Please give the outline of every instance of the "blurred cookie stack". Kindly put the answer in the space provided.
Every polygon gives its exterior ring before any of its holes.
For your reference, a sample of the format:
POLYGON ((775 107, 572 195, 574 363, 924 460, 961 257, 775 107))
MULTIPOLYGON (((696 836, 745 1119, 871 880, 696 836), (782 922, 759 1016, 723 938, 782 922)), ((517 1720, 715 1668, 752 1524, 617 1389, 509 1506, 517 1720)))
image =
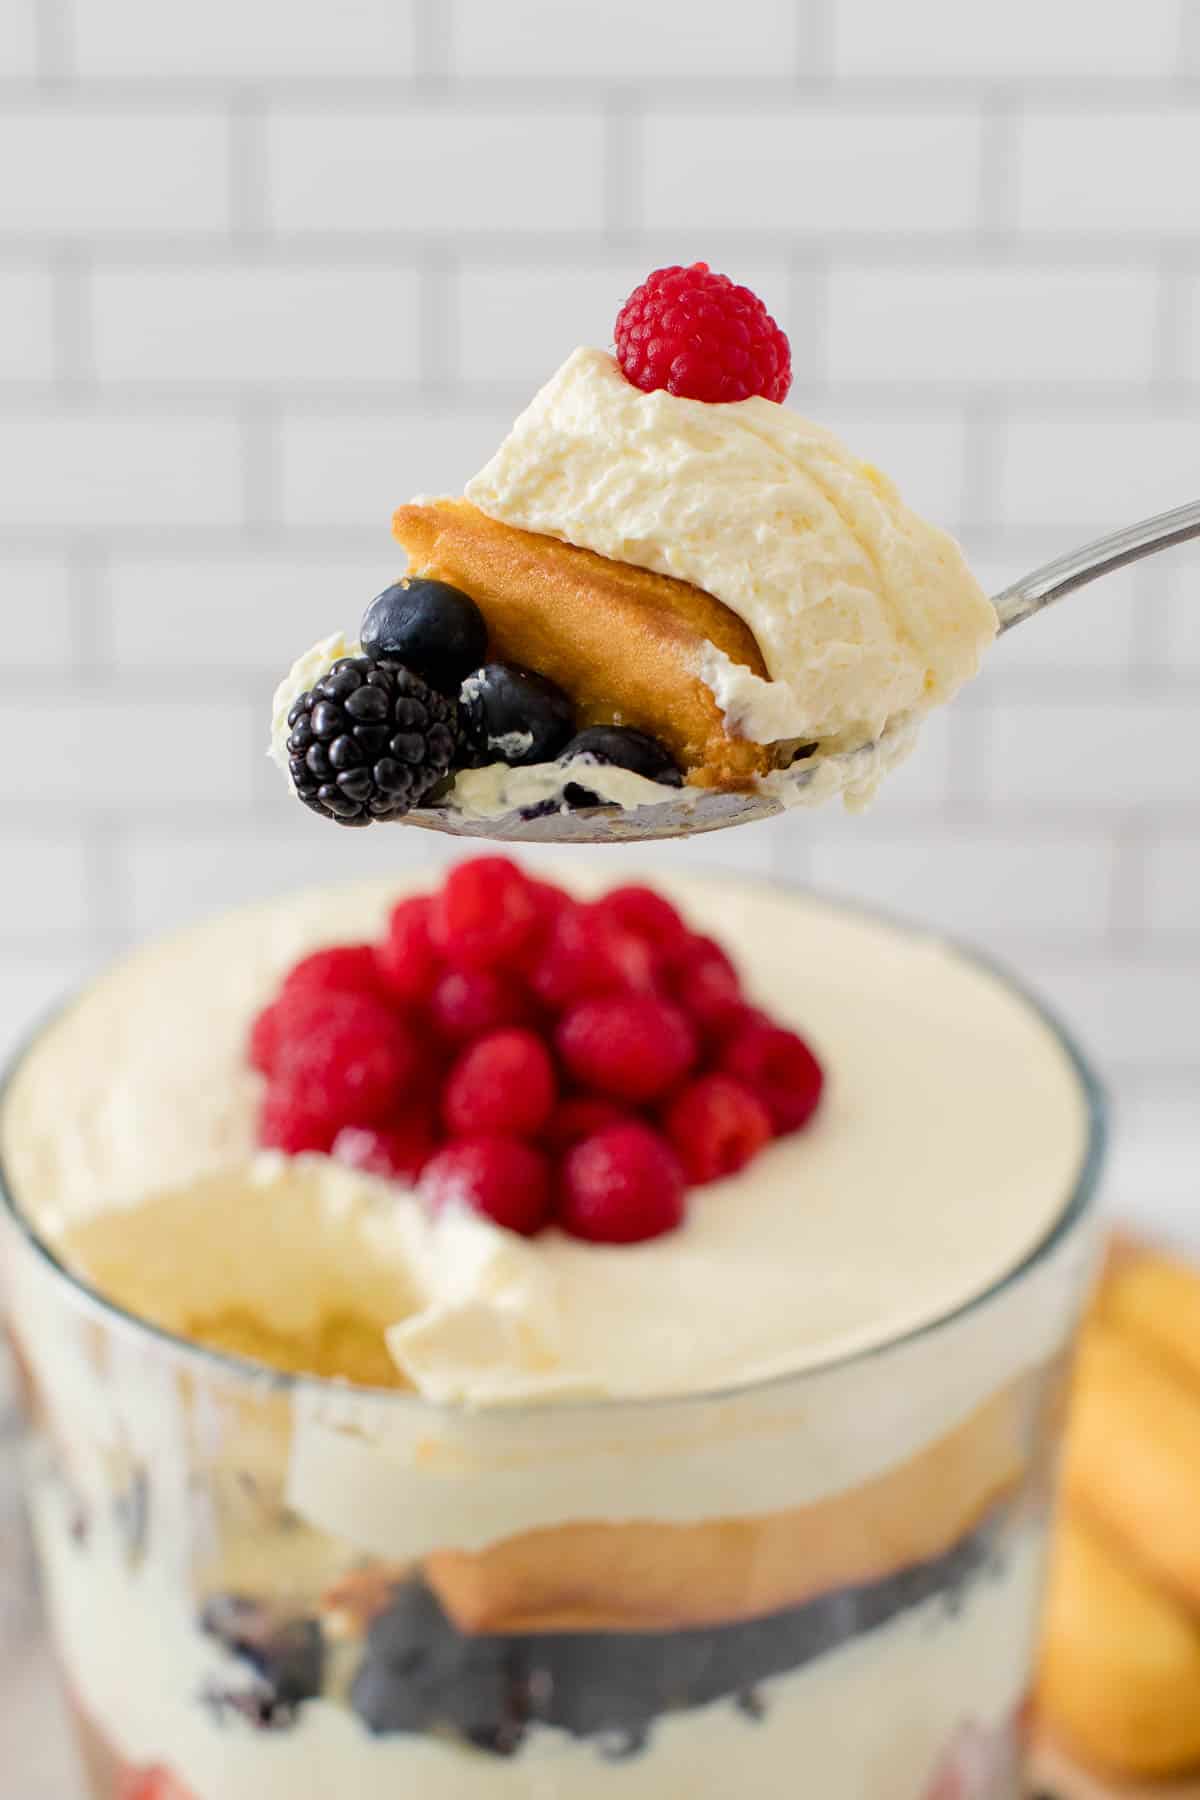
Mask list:
POLYGON ((1039 1712, 1049 1734, 1091 1768, 1117 1778, 1141 1782, 1200 1770, 1200 1272, 1157 1251, 1122 1242, 1111 1253, 1080 1347, 1064 1471, 1063 1502, 1053 1561, 1039 1681, 1039 1712))

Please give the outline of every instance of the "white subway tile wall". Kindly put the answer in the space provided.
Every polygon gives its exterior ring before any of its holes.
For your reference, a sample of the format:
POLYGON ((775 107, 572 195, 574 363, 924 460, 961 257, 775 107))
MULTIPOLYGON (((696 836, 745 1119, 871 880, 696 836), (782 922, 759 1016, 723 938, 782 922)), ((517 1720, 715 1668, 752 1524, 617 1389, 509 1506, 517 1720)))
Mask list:
POLYGON ((297 265, 259 259, 232 267, 224 256, 153 269, 130 267, 95 269, 84 279, 83 306, 90 323, 94 374, 100 384, 181 385, 193 390, 225 385, 247 389, 356 386, 371 389, 393 383, 416 383, 421 373, 419 342, 420 276, 415 268, 353 267, 333 260, 297 265))
MULTIPOLYGON (((395 830, 334 837, 290 802, 262 753, 273 677, 320 630, 354 626, 366 599, 399 571, 388 515, 411 492, 458 490, 541 379, 576 341, 605 342, 623 295, 656 262, 703 257, 758 289, 793 334, 796 405, 838 428, 962 539, 991 592, 1084 535, 1200 494, 1200 213, 1188 175, 1200 153, 1200 34, 1185 0, 1098 7, 1017 0, 986 14, 952 0, 657 0, 361 0, 352 8, 225 0, 183 12, 148 0, 8 0, 0 19, 0 793, 6 820, 0 916, 0 1040, 13 1040, 78 975, 131 937, 310 878, 405 868, 450 854, 447 844, 395 830)), ((611 866, 713 866, 811 880, 970 936, 1014 961, 1078 1023, 1131 1117, 1200 1148, 1200 553, 1184 552, 1112 578, 1006 642, 865 818, 827 812, 613 860, 611 866)))
POLYGON ((0 119, 0 230, 54 244, 66 236, 80 242, 134 234, 184 235, 222 233, 229 228, 232 158, 228 110, 216 102, 165 107, 151 89, 146 97, 130 96, 122 105, 88 98, 85 89, 65 95, 34 90, 7 101, 0 119))
POLYGON ((412 0, 355 0, 351 11, 335 5, 287 4, 285 0, 205 0, 204 5, 180 9, 162 5, 160 0, 104 0, 101 6, 84 1, 76 7, 70 59, 80 77, 177 77, 235 81, 341 77, 409 77, 414 71, 416 52, 416 9, 412 0))

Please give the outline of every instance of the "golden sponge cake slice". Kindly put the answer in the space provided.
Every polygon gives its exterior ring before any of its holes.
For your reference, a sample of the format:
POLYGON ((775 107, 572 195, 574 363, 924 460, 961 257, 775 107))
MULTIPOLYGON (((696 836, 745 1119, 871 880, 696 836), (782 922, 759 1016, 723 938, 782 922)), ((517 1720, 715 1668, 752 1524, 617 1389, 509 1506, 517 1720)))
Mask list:
POLYGON ((753 633, 729 608, 695 586, 495 521, 464 500, 447 499, 401 506, 393 517, 393 533, 408 552, 412 572, 447 581, 472 596, 488 623, 491 656, 529 668, 555 681, 575 700, 580 726, 617 723, 652 735, 669 749, 693 786, 733 790, 744 788, 773 765, 771 750, 732 734, 709 687, 695 673, 701 656, 710 644, 763 679, 767 672, 753 633))

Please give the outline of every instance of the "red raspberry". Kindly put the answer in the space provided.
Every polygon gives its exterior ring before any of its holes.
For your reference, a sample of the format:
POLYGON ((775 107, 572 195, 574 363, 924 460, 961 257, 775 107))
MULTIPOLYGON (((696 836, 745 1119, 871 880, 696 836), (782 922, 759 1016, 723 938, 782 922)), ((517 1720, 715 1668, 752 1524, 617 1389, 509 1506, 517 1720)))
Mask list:
POLYGON ((287 974, 280 990, 281 997, 299 992, 350 993, 382 998, 383 994, 374 945, 364 944, 334 946, 314 952, 298 961, 287 974))
POLYGON ((265 1075, 270 1075, 278 1052, 281 1034, 281 1018, 278 1002, 273 1002, 264 1007, 253 1020, 247 1042, 247 1058, 252 1068, 265 1075))
POLYGON ((777 1134, 786 1134, 800 1129, 810 1120, 820 1101, 824 1079, 822 1067, 801 1036, 771 1023, 753 1020, 744 1023, 724 1043, 719 1058, 720 1069, 743 1083, 761 1098, 769 1111, 777 1134))
POLYGON ((600 1243, 635 1243, 674 1230, 682 1223, 685 1211, 685 1181, 683 1168, 670 1145, 656 1132, 639 1122, 611 1126, 578 1144, 566 1154, 562 1168, 558 1222, 570 1235, 600 1243))
POLYGON ((492 970, 448 970, 437 982, 429 1001, 430 1018, 439 1036, 451 1045, 464 1045, 489 1032, 506 1027, 528 1025, 533 1021, 535 1009, 529 997, 513 978, 492 970))
POLYGON ((322 1012, 306 1020, 306 1029, 284 1039, 276 1060, 273 1079, 289 1088, 309 1117, 325 1119, 331 1126, 378 1124, 394 1114, 419 1066, 417 1043, 402 1022, 383 1006, 364 998, 345 995, 322 996, 322 1012))
POLYGON ((611 890, 596 903, 596 914, 613 920, 624 929, 644 938, 669 963, 691 936, 678 910, 662 895, 646 885, 629 884, 611 890))
POLYGON ((630 1114, 611 1101, 594 1096, 574 1096, 559 1103, 542 1136, 551 1153, 561 1155, 581 1141, 613 1125, 635 1122, 630 1114))
POLYGON ((460 1057, 447 1078, 442 1101, 443 1118, 449 1133, 457 1138, 488 1134, 533 1138, 544 1128, 553 1110, 558 1092, 553 1060, 541 1039, 526 1029, 501 1030, 480 1039, 460 1057))
POLYGON ((742 1083, 728 1076, 716 1074, 704 1076, 685 1087, 668 1108, 665 1120, 667 1134, 679 1156, 689 1183, 698 1186, 731 1175, 747 1165, 774 1136, 772 1117, 765 1104, 742 1083))
POLYGON ((529 979, 537 997, 551 1010, 559 1010, 587 996, 613 992, 633 991, 648 992, 654 987, 656 956, 647 939, 621 926, 611 915, 606 916, 598 905, 569 904, 559 912, 529 979))
POLYGON ((669 1091, 686 1075, 696 1058, 697 1046, 694 1031, 684 1013, 674 1004, 651 996, 630 994, 599 997, 583 1001, 563 1016, 556 1034, 557 1047, 567 1069, 581 1085, 616 1099, 638 1104, 654 1100, 669 1091))
POLYGON ((687 942, 680 950, 671 970, 671 985, 676 998, 707 1039, 719 1036, 729 1020, 741 1010, 744 1004, 740 980, 736 968, 720 945, 712 937, 690 936, 687 942))
POLYGON ((247 1056, 252 1067, 265 1074, 271 1074, 286 1041, 305 1035, 326 1010, 326 1001, 329 996, 349 995, 383 1001, 387 998, 380 976, 374 946, 365 944, 332 947, 305 957, 289 971, 274 1002, 262 1009, 253 1022, 248 1041, 247 1056))
POLYGON ((443 968, 430 936, 431 899, 424 895, 402 900, 392 909, 384 938, 376 953, 379 971, 387 992, 405 1004, 419 1004, 427 999, 443 968))
POLYGON ((515 963, 535 933, 541 918, 541 904, 525 874, 506 857, 485 857, 461 864, 449 872, 441 891, 433 898, 430 920, 431 941, 453 966, 480 969, 515 963))
POLYGON ((673 266, 654 271, 631 294, 618 314, 614 332, 618 361, 629 382, 647 392, 663 388, 672 394, 708 402, 733 402, 757 395, 782 403, 791 385, 790 349, 787 338, 756 295, 700 262, 687 267, 673 266))
POLYGON ((529 878, 528 885, 532 893, 538 914, 538 929, 543 932, 547 931, 562 910, 573 903, 571 895, 556 884, 546 880, 529 878))
POLYGON ((332 1144, 333 1157, 348 1166, 373 1175, 410 1184, 415 1182, 437 1147, 431 1123, 425 1114, 417 1112, 385 1128, 346 1126, 339 1131, 332 1144))
POLYGON ((743 1002, 727 1014, 722 1016, 720 1028, 711 1034, 713 1041, 719 1044, 723 1044, 742 1031, 752 1026, 772 1029, 776 1028, 776 1021, 762 1009, 743 1002))
POLYGON ((531 1237, 548 1222, 551 1208, 551 1172, 548 1157, 531 1146, 511 1138, 480 1135, 446 1146, 431 1159, 422 1173, 418 1189, 434 1212, 450 1204, 464 1205, 505 1228, 531 1237))
POLYGON ((320 1108, 311 1105, 304 1089, 285 1082, 272 1081, 261 1100, 257 1124, 257 1141, 262 1148, 276 1150, 292 1156, 308 1153, 329 1153, 338 1126, 326 1118, 320 1108))

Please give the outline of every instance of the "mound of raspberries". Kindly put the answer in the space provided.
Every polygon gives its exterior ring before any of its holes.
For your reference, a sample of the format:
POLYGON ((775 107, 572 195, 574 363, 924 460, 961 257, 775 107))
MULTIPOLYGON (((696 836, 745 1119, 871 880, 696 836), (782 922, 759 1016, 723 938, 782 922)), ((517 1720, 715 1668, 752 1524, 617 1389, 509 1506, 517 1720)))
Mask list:
POLYGON ((648 886, 620 886, 594 901, 582 901, 501 857, 483 857, 453 867, 438 892, 399 900, 380 940, 319 949, 294 965, 252 1025, 246 1054, 264 1080, 258 1118, 259 1144, 289 1154, 318 1153, 415 1188, 431 1210, 461 1204, 524 1236, 554 1225, 575 1237, 603 1243, 633 1243, 666 1233, 684 1222, 687 1190, 735 1174, 776 1138, 806 1127, 822 1098, 823 1069, 806 1042, 747 1001, 735 965, 713 939, 692 930, 671 902, 648 886))
POLYGON ((643 391, 665 390, 674 395, 706 402, 738 402, 757 395, 781 404, 791 386, 790 342, 760 299, 750 290, 701 263, 657 269, 632 292, 617 316, 614 331, 617 359, 628 381, 643 391))

